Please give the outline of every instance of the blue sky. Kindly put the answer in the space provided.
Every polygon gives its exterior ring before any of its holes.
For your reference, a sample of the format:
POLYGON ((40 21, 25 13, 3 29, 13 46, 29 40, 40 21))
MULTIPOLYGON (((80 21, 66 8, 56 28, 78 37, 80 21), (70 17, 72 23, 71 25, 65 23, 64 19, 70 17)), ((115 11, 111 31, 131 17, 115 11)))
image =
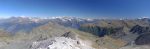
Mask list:
POLYGON ((149 17, 150 15, 150 0, 0 0, 0 17, 4 17, 17 16, 28 16, 37 17, 35 16, 41 17, 60 16, 69 16, 84 17, 88 17, 99 18, 103 17, 110 18, 135 18, 143 16, 149 17))

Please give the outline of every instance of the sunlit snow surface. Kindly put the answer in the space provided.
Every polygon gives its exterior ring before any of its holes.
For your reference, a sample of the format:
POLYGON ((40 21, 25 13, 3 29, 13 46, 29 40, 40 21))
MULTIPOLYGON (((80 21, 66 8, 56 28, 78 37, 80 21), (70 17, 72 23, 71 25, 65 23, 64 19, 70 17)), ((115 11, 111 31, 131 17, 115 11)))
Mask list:
POLYGON ((95 49, 93 48, 86 43, 83 43, 79 41, 71 39, 71 38, 60 37, 56 37, 56 38, 45 40, 43 41, 33 42, 32 48, 30 49, 95 49))

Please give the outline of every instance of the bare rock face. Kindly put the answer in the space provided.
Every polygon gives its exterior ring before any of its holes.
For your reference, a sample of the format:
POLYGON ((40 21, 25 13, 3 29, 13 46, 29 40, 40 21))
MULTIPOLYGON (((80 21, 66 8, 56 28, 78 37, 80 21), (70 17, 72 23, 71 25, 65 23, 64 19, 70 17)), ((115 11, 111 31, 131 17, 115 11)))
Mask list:
POLYGON ((142 45, 144 46, 128 46, 120 48, 121 49, 149 49, 150 47, 150 46, 146 45, 142 45))
POLYGON ((91 47, 92 46, 86 45, 86 44, 81 42, 77 40, 74 40, 70 38, 60 37, 55 37, 57 38, 53 38, 42 41, 38 41, 34 42, 33 43, 31 47, 31 49, 96 49, 91 47))
POLYGON ((135 27, 134 25, 132 29, 131 27, 130 33, 131 32, 138 34, 142 34, 146 33, 150 31, 150 27, 148 26, 144 27, 146 26, 135 25, 135 27))
POLYGON ((150 45, 150 33, 148 33, 146 34, 141 35, 135 40, 135 44, 140 45, 150 45))
POLYGON ((70 32, 67 32, 61 36, 63 37, 67 37, 72 39, 76 39, 76 34, 70 32))

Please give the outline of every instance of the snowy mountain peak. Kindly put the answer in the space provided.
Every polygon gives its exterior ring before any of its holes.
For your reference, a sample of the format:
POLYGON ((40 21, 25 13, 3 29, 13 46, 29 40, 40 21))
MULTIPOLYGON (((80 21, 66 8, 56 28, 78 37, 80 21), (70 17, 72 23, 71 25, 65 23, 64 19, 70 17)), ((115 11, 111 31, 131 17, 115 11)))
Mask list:
POLYGON ((51 17, 51 19, 58 19, 64 21, 75 21, 73 20, 80 21, 86 21, 84 20, 89 21, 93 21, 93 19, 87 18, 83 18, 73 17, 69 17, 63 16, 61 17, 51 17))
POLYGON ((137 18, 140 19, 149 19, 149 17, 140 17, 142 18, 137 18))
POLYGON ((9 20, 17 22, 30 22, 28 23, 33 22, 37 23, 43 20, 45 20, 45 19, 38 17, 33 17, 21 16, 15 17, 17 16, 13 16, 13 17, 8 18, 9 20))
POLYGON ((47 21, 52 20, 56 21, 67 22, 69 21, 74 22, 72 21, 76 22, 79 22, 90 21, 88 22, 93 21, 94 21, 94 19, 86 18, 82 18, 67 16, 69 17, 65 16, 53 17, 35 17, 21 16, 15 16, 8 18, 8 20, 16 22, 22 22, 20 23, 25 22, 30 22, 28 23, 33 22, 38 23, 42 21, 46 21, 45 20, 47 21))

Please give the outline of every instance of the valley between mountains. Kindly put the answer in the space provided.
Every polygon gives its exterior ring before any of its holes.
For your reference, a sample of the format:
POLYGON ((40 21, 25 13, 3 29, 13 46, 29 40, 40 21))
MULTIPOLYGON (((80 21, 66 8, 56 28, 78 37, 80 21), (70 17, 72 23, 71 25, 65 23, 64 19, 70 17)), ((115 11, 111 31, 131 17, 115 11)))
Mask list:
POLYGON ((0 49, 149 49, 150 47, 150 20, 149 18, 131 19, 92 19, 86 18, 68 17, 58 17, 46 18, 28 17, 10 17, 12 18, 0 19, 0 49))

